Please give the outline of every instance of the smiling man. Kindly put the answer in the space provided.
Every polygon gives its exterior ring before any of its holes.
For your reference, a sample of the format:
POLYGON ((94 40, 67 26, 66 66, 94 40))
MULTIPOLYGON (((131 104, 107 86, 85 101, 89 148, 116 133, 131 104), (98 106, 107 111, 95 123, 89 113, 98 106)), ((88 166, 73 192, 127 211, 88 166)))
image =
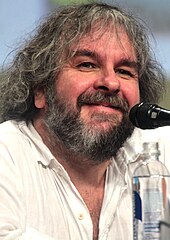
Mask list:
POLYGON ((161 95, 164 77, 159 67, 152 57, 150 51, 148 41, 142 26, 131 16, 116 7, 97 3, 72 6, 54 12, 38 30, 34 38, 18 53, 10 70, 8 80, 1 84, 1 114, 4 122, 0 125, 0 233, 0 239, 32 239, 97 240, 107 239, 132 240, 132 212, 130 186, 126 149, 123 145, 132 134, 134 129, 128 117, 130 108, 142 100, 156 102, 161 95))
MULTIPOLYGON (((128 118, 128 111, 130 107, 139 102, 139 93, 138 74, 137 61, 133 47, 125 32, 121 29, 117 31, 118 37, 111 23, 107 30, 99 37, 98 28, 94 26, 93 32, 90 36, 86 36, 81 39, 77 49, 73 48, 73 54, 58 75, 53 89, 54 95, 51 102, 47 104, 47 97, 43 92, 43 90, 39 91, 35 98, 35 106, 44 113, 44 123, 39 124, 40 120, 42 123, 42 117, 38 118, 33 122, 35 127, 40 133, 42 125, 42 132, 47 127, 49 132, 55 135, 58 142, 65 148, 63 154, 67 148, 74 156, 76 153, 76 160, 80 165, 82 160, 77 159, 77 154, 86 161, 90 164, 107 161, 112 157, 116 155, 117 151, 125 140, 132 132, 132 127, 128 118), (36 126, 38 121, 38 128, 36 126)), ((71 159, 67 162, 73 162, 71 159)))

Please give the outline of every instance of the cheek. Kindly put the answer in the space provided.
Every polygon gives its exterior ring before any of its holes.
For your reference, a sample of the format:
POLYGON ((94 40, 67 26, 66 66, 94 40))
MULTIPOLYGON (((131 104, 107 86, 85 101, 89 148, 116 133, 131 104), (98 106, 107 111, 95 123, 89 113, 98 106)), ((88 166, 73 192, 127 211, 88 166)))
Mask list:
POLYGON ((128 101, 130 108, 136 104, 140 102, 140 95, 138 82, 136 82, 132 84, 127 84, 124 86, 124 90, 123 92, 124 98, 128 101))
POLYGON ((81 89, 76 85, 76 86, 73 84, 67 84, 69 83, 65 84, 65 85, 61 87, 62 86, 58 86, 56 90, 57 94, 58 97, 67 103, 76 105, 77 101, 77 99, 81 93, 81 89))
POLYGON ((87 81, 87 79, 83 79, 82 77, 77 74, 67 74, 69 73, 60 75, 60 78, 57 80, 56 85, 56 91, 58 96, 65 101, 71 104, 71 103, 75 105, 76 107, 77 102, 77 98, 91 86, 88 85, 90 85, 87 81))

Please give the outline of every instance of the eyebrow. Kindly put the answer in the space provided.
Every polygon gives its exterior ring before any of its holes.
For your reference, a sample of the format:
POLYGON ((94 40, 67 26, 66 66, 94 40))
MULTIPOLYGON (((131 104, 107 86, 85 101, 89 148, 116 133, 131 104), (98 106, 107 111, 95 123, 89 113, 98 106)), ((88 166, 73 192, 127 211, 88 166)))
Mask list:
POLYGON ((83 49, 81 50, 73 51, 73 58, 79 56, 84 56, 91 57, 96 59, 100 57, 99 56, 96 52, 85 49, 83 49))
MULTIPOLYGON (((82 50, 73 51, 73 58, 79 56, 85 56, 90 57, 94 59, 100 59, 100 56, 95 51, 91 51, 86 49, 82 49, 82 50)), ((118 64, 118 68, 120 66, 126 66, 131 68, 135 68, 134 69, 137 73, 139 70, 139 66, 137 62, 135 61, 133 61, 128 58, 124 58, 120 60, 118 64)))

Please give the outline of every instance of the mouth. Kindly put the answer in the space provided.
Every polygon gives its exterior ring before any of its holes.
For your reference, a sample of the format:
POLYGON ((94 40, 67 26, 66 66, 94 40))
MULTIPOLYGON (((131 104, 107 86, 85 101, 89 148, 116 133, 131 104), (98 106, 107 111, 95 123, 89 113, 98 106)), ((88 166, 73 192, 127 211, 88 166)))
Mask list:
POLYGON ((114 93, 115 94, 109 94, 98 92, 97 92, 93 94, 83 94, 78 97, 77 105, 80 111, 81 107, 86 108, 86 107, 90 109, 91 108, 94 110, 103 111, 104 114, 105 110, 107 112, 113 113, 113 111, 118 112, 123 114, 127 114, 129 109, 129 105, 127 101, 121 97, 114 93))
POLYGON ((121 107, 110 103, 105 102, 102 102, 98 103, 89 103, 83 104, 90 107, 95 107, 99 108, 99 107, 108 109, 117 110, 121 112, 125 112, 124 111, 121 107))
POLYGON ((120 107, 115 106, 109 103, 104 103, 93 103, 83 104, 81 111, 81 118, 84 119, 85 119, 85 121, 91 124, 100 124, 100 126, 108 128, 109 125, 109 127, 115 125, 113 126, 120 124, 120 123, 122 120, 124 114, 120 107))

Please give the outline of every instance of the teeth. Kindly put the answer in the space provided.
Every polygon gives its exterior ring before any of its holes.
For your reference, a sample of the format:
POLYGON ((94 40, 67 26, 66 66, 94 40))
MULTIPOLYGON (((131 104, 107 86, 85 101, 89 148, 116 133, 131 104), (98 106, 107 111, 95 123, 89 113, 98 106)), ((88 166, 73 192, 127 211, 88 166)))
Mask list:
POLYGON ((115 106, 110 105, 112 104, 106 103, 87 103, 90 105, 102 106, 107 107, 114 108, 115 106))

